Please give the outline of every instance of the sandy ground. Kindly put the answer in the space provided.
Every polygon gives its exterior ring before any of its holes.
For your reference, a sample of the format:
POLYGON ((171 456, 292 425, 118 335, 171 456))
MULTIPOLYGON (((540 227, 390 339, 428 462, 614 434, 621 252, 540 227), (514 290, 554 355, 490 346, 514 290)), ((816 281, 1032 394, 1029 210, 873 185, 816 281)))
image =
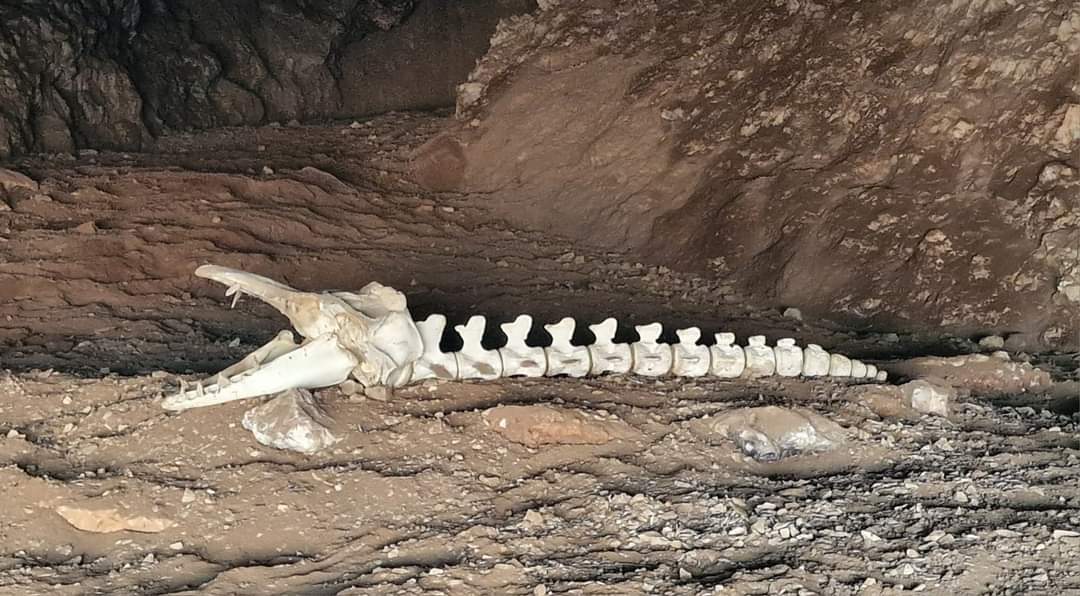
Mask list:
MULTIPOLYGON (((1080 493, 1075 386, 1059 385, 1049 395, 962 395, 948 418, 917 416, 885 391, 818 381, 548 380, 426 384, 377 400, 328 389, 318 393, 341 442, 309 457, 262 447, 239 423, 254 401, 168 415, 157 403, 182 374, 213 371, 251 350, 286 325, 272 310, 249 299, 230 312, 219 288, 190 275, 204 261, 243 267, 306 288, 359 287, 373 278, 406 291, 417 316, 444 311, 456 323, 477 312, 508 319, 523 311, 541 318, 620 316, 625 324, 653 321, 812 340, 858 357, 877 359, 976 349, 966 338, 867 333, 820 320, 797 321, 747 303, 731 285, 640 264, 618 253, 583 250, 562 239, 518 230, 490 216, 481 196, 422 192, 409 181, 409 156, 440 124, 430 116, 392 115, 368 123, 230 130, 163 140, 147 155, 86 154, 76 161, 41 158, 15 164, 41 185, 11 194, 0 217, 4 257, 0 270, 0 358, 7 371, 0 383, 0 593, 411 594, 748 594, 867 594, 914 589, 943 594, 1080 592, 1080 493), (846 443, 828 454, 801 454, 770 463, 753 461, 708 423, 722 411, 761 405, 804 406, 845 427, 846 443), (552 411, 577 413, 578 426, 556 425, 553 442, 532 441, 492 423, 491 407, 527 406, 515 419, 527 427, 552 411), (75 528, 111 509, 111 521, 145 531, 94 532, 75 528)), ((1042 354, 1060 380, 1076 377, 1076 354, 1042 354)))

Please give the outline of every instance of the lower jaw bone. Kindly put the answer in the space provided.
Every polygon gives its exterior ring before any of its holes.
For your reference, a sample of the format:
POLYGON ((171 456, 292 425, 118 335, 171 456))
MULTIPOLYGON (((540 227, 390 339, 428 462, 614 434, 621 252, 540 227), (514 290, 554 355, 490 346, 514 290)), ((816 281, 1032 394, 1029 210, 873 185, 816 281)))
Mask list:
POLYGON ((165 409, 177 411, 277 393, 297 388, 312 389, 336 385, 345 381, 359 362, 354 355, 341 347, 333 335, 325 335, 257 367, 230 378, 227 384, 217 383, 180 393, 166 398, 162 404, 165 409))

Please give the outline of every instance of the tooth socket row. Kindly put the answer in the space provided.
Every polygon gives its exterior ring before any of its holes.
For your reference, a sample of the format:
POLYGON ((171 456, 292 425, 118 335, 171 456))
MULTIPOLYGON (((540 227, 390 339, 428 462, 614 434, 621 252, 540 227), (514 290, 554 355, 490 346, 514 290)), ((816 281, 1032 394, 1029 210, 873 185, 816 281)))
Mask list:
POLYGON ((815 343, 801 349, 792 338, 779 339, 775 347, 767 346, 765 336, 750 336, 746 348, 735 344, 735 334, 724 332, 714 334, 715 346, 700 345, 701 331, 696 327, 676 330, 679 343, 671 344, 659 342, 664 327, 659 323, 635 326, 640 340, 629 344, 613 342, 618 323, 613 317, 589 327, 597 341, 587 346, 571 345, 571 339, 577 323, 570 317, 556 323, 543 326, 553 339, 549 347, 528 346, 525 341, 534 324, 530 315, 521 315, 513 321, 500 326, 507 338, 505 346, 491 351, 480 344, 486 327, 486 317, 473 315, 465 325, 454 326, 464 344, 459 352, 443 353, 439 347, 447 323, 446 316, 436 314, 416 323, 424 345, 423 355, 413 364, 412 382, 433 378, 450 379, 495 379, 505 377, 571 376, 576 377, 631 373, 651 377, 670 375, 684 377, 754 378, 776 375, 786 377, 829 377, 886 380, 886 371, 839 354, 830 354, 815 343))

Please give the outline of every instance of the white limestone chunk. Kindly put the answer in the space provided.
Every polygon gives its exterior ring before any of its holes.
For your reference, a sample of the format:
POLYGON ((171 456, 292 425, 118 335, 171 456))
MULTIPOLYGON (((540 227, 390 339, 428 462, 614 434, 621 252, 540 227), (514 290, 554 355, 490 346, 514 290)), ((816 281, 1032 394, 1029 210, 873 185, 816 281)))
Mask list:
POLYGON ((521 314, 513 322, 505 323, 500 326, 507 339, 506 344, 498 350, 501 357, 503 369, 502 376, 507 377, 515 376, 536 377, 544 376, 547 370, 547 358, 543 347, 534 347, 526 345, 526 339, 532 327, 533 318, 529 315, 521 314))
POLYGON ((694 327, 676 330, 679 342, 673 346, 673 362, 671 371, 674 375, 682 377, 698 377, 706 375, 710 368, 710 351, 708 346, 699 345, 701 334, 700 328, 694 327))
POLYGON ((617 320, 613 318, 607 318, 603 322, 588 326, 595 338, 595 342, 588 347, 591 358, 590 374, 595 376, 607 373, 623 374, 628 373, 633 369, 631 345, 621 343, 617 344, 613 342, 618 325, 617 320))
POLYGON ((746 363, 745 353, 742 347, 734 344, 735 340, 735 334, 728 332, 714 333, 715 345, 710 347, 711 359, 710 373, 714 376, 721 378, 737 378, 743 374, 746 363))
POLYGON ((820 345, 814 344, 809 344, 804 351, 803 370, 803 375, 809 377, 825 376, 829 374, 831 362, 830 354, 823 349, 820 345))
POLYGON ((489 380, 499 378, 502 373, 502 362, 498 351, 484 349, 481 343, 486 325, 486 317, 474 314, 465 325, 456 325, 455 329, 463 341, 463 348, 456 354, 458 369, 458 379, 482 379, 489 380))
POLYGON ((671 371, 673 362, 673 352, 669 344, 659 342, 659 338, 663 330, 662 323, 652 323, 645 325, 634 326, 639 336, 639 341, 631 344, 633 359, 634 373, 645 376, 655 377, 665 375, 671 371))
POLYGON ((775 355, 773 349, 766 345, 766 338, 762 335, 748 337, 748 344, 744 349, 746 357, 746 367, 744 371, 743 376, 751 378, 762 377, 773 375, 776 370, 776 364, 775 355))
POLYGON ((834 354, 836 353, 830 355, 829 376, 836 377, 850 377, 852 370, 852 361, 847 357, 841 354, 834 354))
POLYGON ((455 354, 441 352, 440 344, 447 322, 446 316, 439 314, 432 314, 427 319, 415 323, 423 342, 423 351, 421 357, 414 363, 411 381, 415 382, 426 379, 435 378, 450 380, 458 378, 458 366, 455 354))
POLYGON ((791 338, 782 338, 777 341, 776 347, 773 350, 775 356, 776 368, 776 374, 785 377, 794 377, 800 375, 803 370, 803 350, 796 343, 795 339, 791 338))
POLYGON ((572 377, 584 377, 589 373, 591 366, 591 358, 588 348, 584 346, 575 346, 570 343, 576 326, 574 318, 566 317, 557 323, 545 325, 545 328, 552 337, 552 345, 545 349, 547 360, 547 376, 566 375, 572 377))
POLYGON ((293 389, 279 394, 269 401, 246 412, 242 420, 242 426, 251 432, 259 443, 274 448, 312 454, 332 445, 338 440, 328 428, 333 421, 319 408, 311 393, 302 389, 293 389))

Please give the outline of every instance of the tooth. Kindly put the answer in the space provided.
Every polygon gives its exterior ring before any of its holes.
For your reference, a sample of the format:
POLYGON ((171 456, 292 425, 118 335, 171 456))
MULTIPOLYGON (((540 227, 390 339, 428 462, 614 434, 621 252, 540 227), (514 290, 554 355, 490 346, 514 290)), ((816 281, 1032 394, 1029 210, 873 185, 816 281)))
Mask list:
POLYGON ((809 377, 825 376, 829 374, 831 362, 830 355, 820 345, 814 344, 808 344, 804 351, 803 371, 803 375, 809 377))
POLYGON ((233 299, 231 303, 230 308, 235 308, 242 294, 242 292, 240 291, 236 291, 233 295, 233 299))
POLYGON ((773 350, 775 358, 776 375, 787 377, 795 377, 803 373, 804 365, 804 356, 803 349, 796 345, 795 339, 791 338, 782 338, 777 341, 776 346, 773 350))
POLYGON ((763 377, 773 375, 776 369, 776 364, 775 355, 772 348, 767 346, 765 336, 761 335, 755 335, 748 338, 748 344, 744 350, 746 357, 746 367, 744 371, 743 376, 750 378, 763 377))
POLYGON ((410 382, 415 382, 426 379, 437 378, 452 380, 458 378, 458 370, 457 359, 455 355, 442 352, 440 348, 440 343, 447 323, 446 316, 439 314, 432 314, 426 320, 415 323, 420 335, 423 347, 422 355, 414 364, 410 382))
POLYGON ((548 324, 543 327, 552 336, 552 342, 550 346, 544 349, 547 361, 546 376, 566 375, 572 377, 583 377, 588 374, 592 366, 590 353, 587 347, 571 345, 571 340, 577 324, 573 318, 567 317, 554 324, 548 324))
POLYGON ((681 377, 698 377, 703 376, 709 372, 711 360, 709 347, 698 344, 702 333, 698 327, 683 328, 676 331, 679 342, 672 346, 673 354, 672 374, 681 377))
POLYGON ((473 378, 489 380, 500 378, 503 369, 501 358, 498 352, 493 350, 486 350, 481 343, 486 325, 486 317, 474 314, 465 325, 456 325, 455 329, 463 341, 463 348, 456 354, 459 379, 466 379, 473 378))
POLYGON ((516 376, 535 377, 544 376, 547 366, 545 351, 542 347, 533 347, 526 344, 527 337, 532 327, 533 318, 529 315, 521 314, 512 322, 500 324, 500 327, 507 338, 506 344, 498 350, 502 361, 503 368, 502 375, 506 377, 516 376))
POLYGON ((629 373, 633 367, 631 345, 622 343, 617 344, 613 342, 618 325, 616 319, 609 318, 600 323, 588 326, 595 338, 595 342, 588 347, 592 363, 589 374, 596 376, 606 373, 623 374, 629 373))
POLYGON ((650 323, 652 324, 634 326, 639 336, 639 341, 631 344, 631 349, 633 356, 633 373, 645 376, 655 377, 667 374, 671 371, 673 360, 673 351, 669 344, 658 342, 663 330, 662 323, 650 323))
POLYGON ((710 373, 719 378, 737 378, 743 374, 746 363, 745 353, 742 347, 734 344, 736 338, 734 334, 729 332, 714 333, 715 344, 710 349, 711 360, 710 373))

